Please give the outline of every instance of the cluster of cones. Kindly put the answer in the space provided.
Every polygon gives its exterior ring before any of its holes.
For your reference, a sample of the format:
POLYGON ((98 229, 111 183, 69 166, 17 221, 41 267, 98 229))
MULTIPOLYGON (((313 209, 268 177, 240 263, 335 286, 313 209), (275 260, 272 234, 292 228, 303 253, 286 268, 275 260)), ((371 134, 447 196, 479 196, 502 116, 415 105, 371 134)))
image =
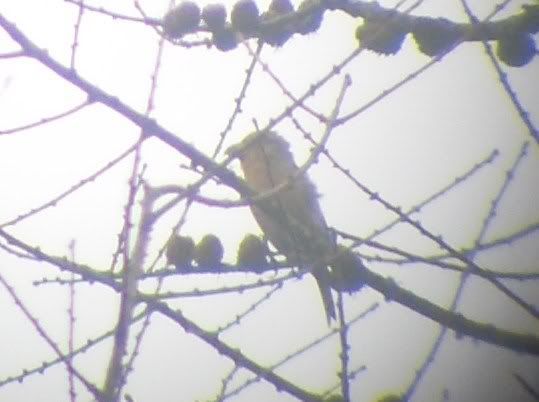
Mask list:
POLYGON ((240 0, 233 7, 230 14, 230 21, 227 21, 227 10, 223 4, 209 4, 201 10, 197 4, 189 0, 185 0, 166 14, 163 19, 163 28, 166 35, 171 38, 180 38, 187 34, 202 31, 209 31, 212 35, 212 42, 215 47, 223 51, 232 50, 243 38, 256 37, 273 46, 282 46, 293 34, 298 33, 304 35, 316 31, 320 26, 325 9, 317 1, 307 0, 301 4, 296 13, 290 0, 273 0, 267 10, 261 14, 254 0, 240 0))
MULTIPOLYGON (((222 261, 224 253, 223 244, 215 234, 207 234, 197 243, 189 236, 173 235, 166 246, 166 255, 168 264, 174 266, 178 270, 191 270, 196 263, 196 267, 208 269, 218 269, 224 266, 222 261)), ((337 291, 354 292, 362 288, 364 283, 361 273, 362 264, 357 256, 344 246, 338 246, 335 256, 331 261, 330 282, 331 287, 337 291)), ((270 258, 271 254, 265 242, 259 237, 253 234, 247 234, 239 244, 236 255, 236 266, 246 268, 255 272, 262 272, 270 267, 270 258)))

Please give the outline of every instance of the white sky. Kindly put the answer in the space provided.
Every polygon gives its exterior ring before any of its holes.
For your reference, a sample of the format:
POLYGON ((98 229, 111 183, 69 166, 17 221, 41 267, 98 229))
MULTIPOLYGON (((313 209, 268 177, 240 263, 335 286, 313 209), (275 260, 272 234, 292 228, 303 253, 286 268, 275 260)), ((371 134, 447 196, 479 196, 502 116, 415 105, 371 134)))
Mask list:
MULTIPOLYGON (((492 201, 525 140, 531 143, 486 235, 486 241, 502 237, 539 220, 539 149, 513 108, 480 44, 464 44, 424 73, 332 133, 328 146, 330 153, 360 181, 403 209, 414 205, 445 186, 497 149, 500 153, 493 163, 424 209, 417 217, 432 233, 439 234, 456 249, 472 247, 492 201)), ((44 203, 101 167, 136 141, 139 129, 103 105, 93 105, 70 117, 34 129, 0 137, 0 224, 44 203)), ((251 59, 244 47, 225 53, 203 47, 187 49, 165 45, 152 117, 168 129, 210 156, 232 111, 251 59)), ((369 401, 384 391, 404 392, 437 335, 437 325, 395 303, 387 302, 370 288, 345 299, 351 317, 377 301, 382 305, 350 329, 351 367, 368 366, 352 383, 353 401, 369 401)), ((130 157, 57 205, 5 230, 53 255, 67 255, 69 241, 76 239, 76 260, 98 269, 108 269, 121 225, 132 161, 130 157)), ((163 317, 154 316, 126 389, 138 401, 210 400, 217 392, 232 363, 163 317)), ((80 30, 76 67, 79 75, 142 113, 146 105, 157 48, 158 35, 144 25, 85 12, 80 30)), ((466 338, 456 339, 451 331, 412 400, 422 402, 441 400, 446 387, 451 401, 526 401, 528 397, 516 384, 511 373, 520 373, 539 389, 538 360, 466 338)), ((271 365, 327 331, 315 283, 308 278, 286 283, 281 291, 220 338, 262 365, 271 365)), ((292 93, 299 96, 358 46, 353 34, 358 22, 340 12, 326 13, 321 31, 309 36, 295 36, 281 49, 264 48, 262 58, 292 93)), ((21 58, 0 61, 0 131, 59 113, 83 101, 86 95, 33 60, 21 58)), ((322 195, 322 207, 329 225, 363 238, 395 217, 356 188, 324 158, 308 172, 322 195)), ((44 264, 20 260, 0 249, 0 272, 64 351, 67 344, 68 288, 56 285, 32 286, 33 279, 69 277, 44 264)), ((67 65, 78 8, 61 0, 23 1, 3 2, 0 13, 59 61, 67 65)), ((341 114, 352 112, 429 61, 408 37, 400 53, 388 58, 365 52, 345 67, 354 82, 345 99, 341 114)), ((0 339, 0 382, 55 356, 20 313, 4 289, 0 293, 1 334, 0 339)), ((539 324, 486 283, 473 279, 466 287, 460 311, 471 318, 523 333, 539 334, 539 324)), ((225 262, 234 262, 236 247, 246 232, 260 233, 247 208, 223 209, 194 206, 182 231, 198 240, 207 232, 215 233, 225 242, 225 262)), ((446 308, 455 290, 458 276, 421 264, 398 265, 368 262, 368 268, 391 276, 401 285, 446 308)), ((239 116, 224 145, 233 144, 253 129, 253 117, 263 126, 289 104, 277 86, 257 67, 239 116)), ((338 338, 334 336, 276 371, 283 377, 318 393, 336 384, 338 338)), ((96 284, 77 286, 75 344, 80 345, 110 329, 116 320, 117 296, 96 284)), ((203 328, 214 329, 229 322, 265 294, 263 289, 242 294, 190 298, 170 303, 203 328)), ((40 375, 0 387, 0 401, 68 401, 66 368, 57 366, 40 375)), ((179 166, 189 161, 154 138, 142 147, 147 181, 153 185, 188 184, 197 177, 179 166)), ((539 236, 535 235, 478 256, 477 262, 491 269, 537 272, 539 236)), ((523 69, 505 67, 510 84, 537 128, 539 124, 539 65, 536 59, 523 69)), ((402 224, 376 239, 387 245, 428 256, 441 251, 412 229, 402 224)), ((75 359, 76 366, 99 386, 103 381, 111 344, 110 340, 75 359)), ((168 279, 164 288, 171 290, 236 283, 244 275, 168 279)), ((341 73, 320 90, 307 104, 327 116, 331 112, 344 77, 341 73)), ((426 1, 413 14, 439 16, 465 23, 460 2, 426 1)), ((183 211, 181 204, 159 221, 151 235, 151 257, 161 247, 183 211)), ((292 401, 263 382, 248 388, 233 399, 239 401, 292 401)), ((308 146, 288 119, 276 126, 290 141, 299 164, 308 157, 308 146)), ((506 283, 532 305, 539 306, 537 281, 506 283)), ((168 1, 140 1, 148 16, 159 17, 166 11, 168 1)), ((115 12, 136 15, 131 1, 95 2, 115 12)), ((300 111, 295 116, 319 139, 325 127, 300 111)), ((232 191, 210 184, 202 192, 211 197, 237 197, 232 191)), ((479 0, 468 2, 480 18, 492 10, 491 1, 479 0)), ((0 34, 0 53, 18 49, 2 30, 0 34)), ((515 0, 500 16, 513 15, 524 2, 515 0)), ((362 246, 358 251, 373 256, 380 252, 362 246)), ((81 402, 90 397, 79 387, 81 402)), ((247 376, 241 369, 235 384, 247 376)), ((269 2, 258 2, 262 11, 269 2)))

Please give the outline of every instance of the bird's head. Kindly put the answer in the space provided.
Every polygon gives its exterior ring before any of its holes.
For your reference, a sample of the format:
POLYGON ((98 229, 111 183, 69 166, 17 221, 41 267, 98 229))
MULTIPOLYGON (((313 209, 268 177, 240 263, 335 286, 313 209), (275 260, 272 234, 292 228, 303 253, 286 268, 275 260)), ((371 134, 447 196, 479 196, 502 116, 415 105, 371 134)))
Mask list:
POLYGON ((253 146, 261 146, 265 149, 276 147, 288 150, 289 144, 280 136, 276 132, 270 131, 257 131, 247 135, 247 136, 240 142, 229 147, 225 152, 229 156, 234 158, 236 157, 241 160, 253 146))

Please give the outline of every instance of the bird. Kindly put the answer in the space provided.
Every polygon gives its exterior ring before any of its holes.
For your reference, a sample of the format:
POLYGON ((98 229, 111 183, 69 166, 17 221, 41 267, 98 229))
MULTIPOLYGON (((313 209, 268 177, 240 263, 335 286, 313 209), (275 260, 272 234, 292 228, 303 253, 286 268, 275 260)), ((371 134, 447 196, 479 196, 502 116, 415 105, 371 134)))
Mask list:
POLYGON ((289 263, 304 268, 308 268, 316 279, 321 295, 328 324, 336 317, 334 301, 331 292, 331 279, 326 260, 338 250, 335 238, 327 225, 319 204, 315 187, 305 173, 297 174, 299 169, 295 162, 287 141, 274 131, 265 130, 251 133, 239 143, 228 148, 227 152, 230 156, 239 158, 244 178, 249 187, 260 195, 284 184, 283 188, 258 201, 249 204, 252 214, 266 237, 279 252, 284 255, 289 263))

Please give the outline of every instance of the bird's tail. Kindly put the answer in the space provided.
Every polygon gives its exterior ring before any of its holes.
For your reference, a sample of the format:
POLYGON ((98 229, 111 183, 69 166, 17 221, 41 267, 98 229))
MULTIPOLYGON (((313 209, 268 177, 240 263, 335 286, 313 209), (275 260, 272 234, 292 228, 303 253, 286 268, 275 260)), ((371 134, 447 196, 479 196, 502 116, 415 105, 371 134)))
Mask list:
POLYGON ((336 319, 336 311, 330 285, 330 279, 327 267, 323 266, 322 267, 314 268, 312 272, 317 282, 319 288, 327 319, 328 325, 330 325, 331 321, 336 319))

